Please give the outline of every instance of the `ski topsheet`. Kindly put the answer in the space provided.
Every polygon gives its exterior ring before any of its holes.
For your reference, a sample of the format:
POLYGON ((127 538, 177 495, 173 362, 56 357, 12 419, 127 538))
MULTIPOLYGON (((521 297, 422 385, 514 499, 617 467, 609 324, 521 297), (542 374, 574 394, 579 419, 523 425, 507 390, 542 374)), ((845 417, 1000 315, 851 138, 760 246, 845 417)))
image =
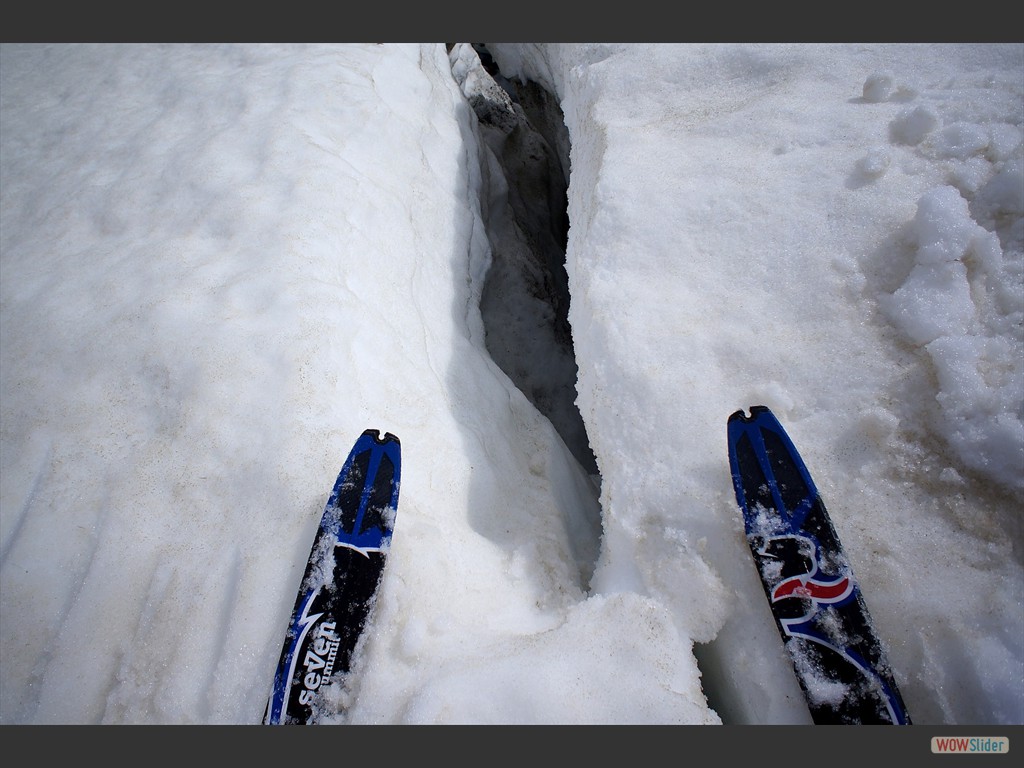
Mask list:
POLYGON ((399 439, 388 432, 382 439, 378 430, 369 429, 359 437, 344 464, 327 503, 309 557, 289 624, 265 718, 266 724, 310 724, 317 721, 320 710, 336 713, 338 696, 380 581, 395 521, 400 487, 401 452, 399 439))
POLYGON ((748 416, 739 410, 728 418, 729 457, 736 497, 743 514, 746 536, 776 622, 816 724, 910 724, 910 719, 833 524, 806 467, 780 423, 766 406, 753 406, 748 416))

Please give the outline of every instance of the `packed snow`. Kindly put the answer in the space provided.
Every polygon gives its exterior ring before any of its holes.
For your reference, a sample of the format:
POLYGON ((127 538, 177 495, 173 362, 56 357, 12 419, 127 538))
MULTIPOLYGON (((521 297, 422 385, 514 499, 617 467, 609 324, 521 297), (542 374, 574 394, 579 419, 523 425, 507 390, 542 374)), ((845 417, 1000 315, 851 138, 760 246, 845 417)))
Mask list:
POLYGON ((293 600, 325 501, 351 445, 366 427, 396 433, 403 443, 401 495, 387 568, 334 724, 609 723, 677 724, 810 723, 747 546, 726 458, 726 418, 757 403, 771 407, 796 443, 830 511, 915 724, 1024 724, 1024 45, 601 44, 5 45, 0 56, 0 723, 261 723, 293 600), (549 265, 533 261, 535 211, 518 172, 540 153, 568 191, 564 270, 569 334, 558 333, 549 265), (517 86, 547 95, 547 125, 524 135, 517 86))

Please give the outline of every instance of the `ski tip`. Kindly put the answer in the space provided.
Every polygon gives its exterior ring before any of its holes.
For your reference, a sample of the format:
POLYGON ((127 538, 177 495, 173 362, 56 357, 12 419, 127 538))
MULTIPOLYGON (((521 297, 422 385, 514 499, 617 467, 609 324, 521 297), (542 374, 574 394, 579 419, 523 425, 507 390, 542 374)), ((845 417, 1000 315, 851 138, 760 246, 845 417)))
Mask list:
POLYGON ((754 405, 749 407, 749 414, 742 409, 736 411, 731 414, 727 420, 730 422, 738 421, 748 423, 756 420, 761 416, 765 414, 771 414, 770 410, 767 406, 761 405, 754 405))
POLYGON ((382 438, 381 431, 373 428, 364 429, 363 436, 372 438, 377 443, 383 445, 389 443, 395 443, 400 445, 400 440, 396 435, 390 432, 386 432, 382 438))

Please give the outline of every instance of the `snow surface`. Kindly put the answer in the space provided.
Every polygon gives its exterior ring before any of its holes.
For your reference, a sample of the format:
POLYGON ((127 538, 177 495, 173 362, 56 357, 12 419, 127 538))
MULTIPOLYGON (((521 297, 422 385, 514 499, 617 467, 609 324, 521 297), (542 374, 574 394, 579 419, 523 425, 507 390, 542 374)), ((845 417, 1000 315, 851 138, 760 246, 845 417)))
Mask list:
POLYGON ((841 536, 915 724, 1024 724, 1024 425, 1024 45, 488 45, 505 78, 537 80, 558 98, 571 142, 567 266, 579 407, 601 476, 589 477, 552 426, 490 358, 480 303, 489 264, 495 166, 471 107, 473 51, 441 45, 1 45, 0 60, 0 723, 259 723, 313 532, 342 461, 363 428, 390 430, 403 440, 402 496, 379 601, 355 663, 349 708, 335 723, 804 723, 810 720, 746 547, 724 450, 727 415, 758 403, 774 409, 806 460, 841 536))

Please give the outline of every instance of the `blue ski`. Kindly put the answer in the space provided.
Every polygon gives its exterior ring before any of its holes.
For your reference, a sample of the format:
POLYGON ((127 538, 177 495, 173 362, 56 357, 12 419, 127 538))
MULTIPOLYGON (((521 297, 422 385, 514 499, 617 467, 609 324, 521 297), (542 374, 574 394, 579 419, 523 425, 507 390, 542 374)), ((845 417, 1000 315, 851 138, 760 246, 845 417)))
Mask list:
POLYGON ((325 695, 332 685, 342 685, 379 584, 392 535, 399 496, 401 459, 400 439, 388 432, 382 439, 378 430, 365 430, 352 449, 336 481, 318 528, 293 610, 264 720, 266 724, 314 724, 325 704, 325 695))
POLYGON ((743 515, 746 536, 775 620, 816 724, 910 724, 910 719, 859 589, 826 508, 798 452, 776 417, 766 406, 752 406, 749 417, 739 410, 728 418, 728 446, 734 490, 743 515))

